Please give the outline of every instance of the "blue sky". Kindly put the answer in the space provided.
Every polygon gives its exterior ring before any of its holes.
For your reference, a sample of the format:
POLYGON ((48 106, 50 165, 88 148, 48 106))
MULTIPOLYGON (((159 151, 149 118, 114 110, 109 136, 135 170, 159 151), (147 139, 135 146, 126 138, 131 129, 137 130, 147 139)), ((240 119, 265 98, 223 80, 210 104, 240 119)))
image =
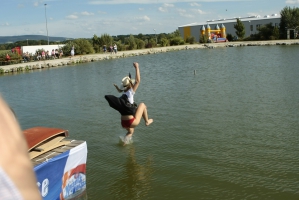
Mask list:
POLYGON ((90 38, 95 34, 100 37, 103 34, 115 35, 138 34, 170 33, 176 30, 179 26, 194 23, 198 23, 213 19, 217 19, 237 17, 242 17, 254 15, 263 15, 279 14, 282 9, 286 6, 295 7, 299 7, 299 0, 204 0, 200 1, 178 0, 76 0, 7 0, 1 1, 0 24, 0 36, 9 36, 35 34, 38 35, 47 35, 46 23, 48 28, 48 32, 49 36, 57 36, 75 38, 90 38), (45 13, 47 17, 47 24, 46 20, 45 13))

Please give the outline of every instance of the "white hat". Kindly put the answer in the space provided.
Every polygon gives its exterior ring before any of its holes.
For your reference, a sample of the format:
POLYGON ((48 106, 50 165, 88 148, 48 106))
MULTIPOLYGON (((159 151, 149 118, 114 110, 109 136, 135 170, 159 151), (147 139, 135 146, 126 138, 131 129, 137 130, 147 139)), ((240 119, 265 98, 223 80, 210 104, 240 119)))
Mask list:
POLYGON ((125 89, 130 85, 130 79, 132 83, 135 84, 135 79, 132 79, 128 76, 127 76, 123 78, 122 81, 122 86, 121 84, 120 89, 124 90, 125 89))

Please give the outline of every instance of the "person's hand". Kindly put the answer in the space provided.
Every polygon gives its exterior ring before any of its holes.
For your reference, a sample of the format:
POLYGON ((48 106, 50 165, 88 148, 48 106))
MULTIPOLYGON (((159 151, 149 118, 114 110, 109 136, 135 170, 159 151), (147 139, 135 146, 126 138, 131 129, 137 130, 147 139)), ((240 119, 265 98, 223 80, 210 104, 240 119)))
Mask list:
POLYGON ((118 92, 122 92, 122 90, 120 90, 118 86, 115 84, 113 84, 117 90, 118 92))
POLYGON ((136 62, 133 63, 134 68, 138 68, 139 66, 140 65, 136 62))
POLYGON ((118 86, 115 84, 113 84, 116 89, 119 90, 118 86))
MULTIPOLYGON (((41 196, 38 189, 37 185, 37 181, 34 173, 33 166, 28 154, 28 146, 24 136, 17 120, 14 114, 4 100, 0 97, 0 150, 1 154, 0 159, 0 165, 2 169, 12 182, 19 192, 24 200, 41 200, 41 196)), ((0 179, 4 178, 1 175, 0 179)), ((2 199, 1 195, 0 199, 2 199)))

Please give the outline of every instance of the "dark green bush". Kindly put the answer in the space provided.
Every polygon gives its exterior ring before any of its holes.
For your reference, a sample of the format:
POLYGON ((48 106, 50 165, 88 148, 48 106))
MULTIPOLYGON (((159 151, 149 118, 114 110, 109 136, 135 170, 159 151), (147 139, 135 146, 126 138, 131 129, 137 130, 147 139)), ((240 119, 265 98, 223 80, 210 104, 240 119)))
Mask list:
POLYGON ((184 40, 180 37, 174 37, 176 38, 172 38, 170 41, 170 45, 173 46, 177 45, 181 45, 185 44, 184 40))
POLYGON ((144 49, 145 47, 145 42, 144 41, 140 39, 136 39, 137 41, 136 40, 137 45, 137 49, 144 49))
POLYGON ((190 36, 186 38, 186 43, 193 44, 195 43, 195 37, 191 36, 190 36))
POLYGON ((84 39, 77 39, 72 41, 71 41, 65 44, 65 45, 62 49, 64 53, 64 55, 70 56, 71 55, 70 53, 73 45, 75 50, 75 55, 81 55, 90 54, 94 53, 94 49, 92 45, 88 40, 84 39))
POLYGON ((202 43, 207 43, 208 41, 208 37, 204 34, 202 35, 200 35, 200 39, 199 42, 202 43))
POLYGON ((227 38, 228 41, 233 41, 233 37, 232 34, 228 33, 226 38, 227 38))
POLYGON ((168 39, 166 38, 162 38, 160 42, 161 46, 164 47, 169 46, 169 44, 170 44, 168 39))

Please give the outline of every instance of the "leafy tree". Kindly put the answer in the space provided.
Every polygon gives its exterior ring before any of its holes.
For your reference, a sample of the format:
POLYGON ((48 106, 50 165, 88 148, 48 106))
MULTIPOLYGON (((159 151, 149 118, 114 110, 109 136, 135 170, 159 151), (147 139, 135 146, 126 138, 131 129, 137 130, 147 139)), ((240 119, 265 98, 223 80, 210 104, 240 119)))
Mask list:
POLYGON ((9 50, 5 50, 7 51, 1 51, 0 54, 0 66, 1 64, 1 60, 4 61, 6 60, 6 55, 7 53, 10 57, 12 62, 14 60, 19 60, 21 59, 21 55, 19 55, 19 54, 15 52, 13 53, 9 50))
POLYGON ((66 45, 62 47, 63 52, 65 56, 70 56, 71 55, 71 51, 73 45, 75 49, 75 53, 76 53, 76 49, 77 49, 75 44, 71 41, 69 41, 69 42, 65 44, 66 45))
POLYGON ((103 50, 103 46, 106 45, 107 47, 114 44, 115 43, 113 39, 113 37, 108 34, 105 34, 101 35, 101 37, 99 37, 96 35, 95 34, 91 40, 91 42, 95 52, 102 52, 103 50))
POLYGON ((186 43, 193 44, 195 43, 195 37, 191 36, 190 36, 186 38, 186 43))
POLYGON ((274 39, 279 39, 280 37, 280 35, 278 27, 275 26, 272 32, 272 37, 273 35, 274 39))
POLYGON ((128 46, 128 48, 129 50, 133 50, 137 48, 137 44, 136 44, 134 36, 131 34, 127 39, 126 37, 125 44, 129 45, 128 46))
POLYGON ((180 35, 180 33, 178 29, 177 29, 172 33, 174 36, 175 37, 179 37, 180 35))
POLYGON ((234 27, 236 30, 236 32, 235 32, 238 37, 242 39, 243 37, 244 39, 245 33, 245 27, 243 23, 242 23, 240 19, 237 18, 237 24, 234 25, 234 27))
POLYGON ((161 46, 164 47, 169 46, 169 40, 165 37, 166 38, 162 38, 160 41, 161 46))
POLYGON ((143 40, 145 39, 145 35, 144 37, 142 33, 139 33, 137 36, 138 39, 143 40))
POLYGON ((200 37, 199 42, 202 43, 207 43, 208 42, 208 38, 205 34, 201 34, 200 37))
POLYGON ((270 24, 266 24, 262 26, 257 29, 259 31, 258 33, 253 35, 252 37, 256 40, 272 40, 279 39, 279 32, 278 28, 272 25, 272 23, 268 23, 270 24))
POLYGON ((77 40, 70 41, 67 43, 65 45, 62 49, 65 55, 70 55, 70 54, 72 47, 73 45, 75 49, 75 54, 83 55, 86 54, 90 54, 94 53, 94 50, 91 43, 88 40, 84 39, 75 39, 77 40))
POLYGON ((157 38, 159 42, 160 40, 160 44, 162 39, 163 38, 167 38, 167 35, 164 33, 162 33, 158 35, 157 38))
POLYGON ((96 53, 100 52, 102 48, 101 49, 100 39, 96 36, 98 35, 94 35, 92 39, 92 41, 93 47, 96 53))
POLYGON ((177 45, 181 45, 185 44, 184 40, 180 37, 175 37, 171 39, 170 40, 170 45, 172 46, 177 45))
POLYGON ((149 44, 150 43, 152 47, 156 47, 157 46, 156 39, 157 38, 152 38, 149 40, 149 44))
POLYGON ((269 39, 272 34, 273 27, 271 22, 270 24, 268 24, 258 27, 257 30, 259 31, 258 35, 260 40, 269 40, 269 39))
POLYGON ((100 39, 99 44, 102 46, 106 45, 108 46, 113 45, 114 41, 112 37, 108 34, 103 34, 103 36, 102 34, 100 38, 99 41, 100 39))
POLYGON ((169 34, 167 34, 167 39, 171 39, 177 37, 181 37, 178 29, 173 32, 169 34))
POLYGON ((287 34, 286 29, 289 28, 295 29, 295 28, 299 26, 299 8, 297 7, 292 8, 290 7, 286 7, 280 12, 281 18, 281 19, 279 27, 280 37, 283 38, 287 38, 287 34))
POLYGON ((232 34, 228 33, 226 38, 227 38, 228 41, 233 41, 233 37, 232 34))
POLYGON ((143 40, 139 39, 134 39, 136 40, 137 48, 138 49, 144 49, 145 47, 145 42, 143 40))
POLYGON ((152 48, 153 47, 151 41, 153 40, 147 39, 145 41, 145 48, 152 48))
POLYGON ((77 44, 78 49, 76 50, 77 54, 90 54, 94 53, 94 50, 91 43, 88 40, 84 39, 77 39, 73 41, 77 44))

